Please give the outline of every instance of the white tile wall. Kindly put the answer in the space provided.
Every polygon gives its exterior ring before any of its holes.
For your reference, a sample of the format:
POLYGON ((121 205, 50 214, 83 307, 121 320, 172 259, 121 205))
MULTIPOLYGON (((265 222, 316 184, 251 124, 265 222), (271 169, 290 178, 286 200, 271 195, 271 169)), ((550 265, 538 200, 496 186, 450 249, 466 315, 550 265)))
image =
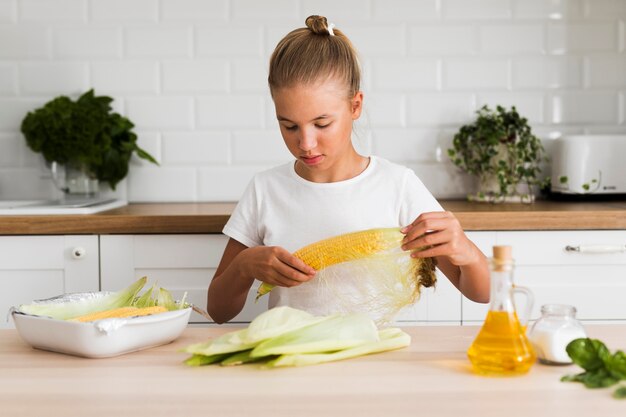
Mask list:
POLYGON ((129 176, 116 192, 132 201, 217 201, 236 200, 254 173, 290 159, 277 129, 273 104, 266 87, 268 59, 276 43, 287 32, 301 25, 308 14, 324 14, 349 36, 359 49, 364 71, 365 112, 355 127, 357 147, 412 167, 437 197, 463 197, 475 182, 448 163, 446 152, 457 129, 474 118, 474 111, 484 104, 515 105, 550 149, 550 139, 573 133, 626 133, 626 0, 264 0, 0 0, 0 199, 46 197, 55 193, 42 158, 28 149, 18 129, 25 114, 60 94, 76 96, 90 87, 114 98, 113 107, 134 121, 140 144, 161 162, 160 168, 133 157, 129 176))

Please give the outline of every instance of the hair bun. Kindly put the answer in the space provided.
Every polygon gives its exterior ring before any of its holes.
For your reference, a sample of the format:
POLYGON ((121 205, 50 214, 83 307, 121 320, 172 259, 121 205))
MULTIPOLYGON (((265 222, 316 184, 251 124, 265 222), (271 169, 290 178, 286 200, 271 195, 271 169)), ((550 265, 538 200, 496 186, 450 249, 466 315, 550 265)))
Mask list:
POLYGON ((323 16, 315 15, 310 15, 305 21, 306 26, 316 35, 330 35, 327 18, 323 16))

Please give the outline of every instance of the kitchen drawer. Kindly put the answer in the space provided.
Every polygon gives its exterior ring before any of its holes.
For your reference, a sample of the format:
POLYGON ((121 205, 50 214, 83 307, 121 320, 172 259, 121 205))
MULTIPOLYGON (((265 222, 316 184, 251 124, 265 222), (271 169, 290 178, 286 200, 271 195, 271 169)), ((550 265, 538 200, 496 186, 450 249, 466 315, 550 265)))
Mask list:
POLYGON ((510 245, 513 249, 513 255, 516 265, 626 265, 626 252, 602 253, 586 253, 566 251, 566 246, 595 245, 603 245, 622 246, 626 245, 626 230, 613 230, 611 231, 583 231, 517 232, 511 231, 497 232, 497 245, 510 245))
POLYGON ((44 299, 70 292, 82 292, 97 291, 99 286, 98 236, 0 236, 0 318, 0 328, 14 327, 11 320, 4 320, 9 307, 29 302, 35 299, 44 299), (72 256, 76 249, 80 252, 80 256, 72 256))
MULTIPOLYGON (((142 276, 148 276, 148 282, 168 289, 179 300, 186 291, 188 301, 201 308, 206 310, 207 289, 215 273, 228 239, 225 235, 217 234, 206 234, 204 235, 119 235, 101 236, 101 280, 102 290, 115 290, 123 288, 142 276)), ((255 282, 249 293, 246 305, 241 313, 230 322, 248 322, 267 309, 267 301, 254 302, 259 283, 255 282)), ((191 324, 207 322, 205 318, 194 312, 190 319, 191 324)))

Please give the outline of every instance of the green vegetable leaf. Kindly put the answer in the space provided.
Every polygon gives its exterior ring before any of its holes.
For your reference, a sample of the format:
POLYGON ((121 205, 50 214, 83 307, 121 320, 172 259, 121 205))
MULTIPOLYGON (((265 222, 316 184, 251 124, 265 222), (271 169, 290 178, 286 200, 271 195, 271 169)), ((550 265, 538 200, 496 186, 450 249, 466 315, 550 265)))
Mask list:
POLYGON ((613 394, 613 397, 617 399, 626 399, 626 386, 622 386, 618 388, 617 388, 613 394))
POLYGON ((605 360, 607 360, 610 355, 609 351, 603 343, 596 339, 580 338, 574 340, 567 345, 566 350, 573 362, 587 371, 594 371, 604 367, 605 360))

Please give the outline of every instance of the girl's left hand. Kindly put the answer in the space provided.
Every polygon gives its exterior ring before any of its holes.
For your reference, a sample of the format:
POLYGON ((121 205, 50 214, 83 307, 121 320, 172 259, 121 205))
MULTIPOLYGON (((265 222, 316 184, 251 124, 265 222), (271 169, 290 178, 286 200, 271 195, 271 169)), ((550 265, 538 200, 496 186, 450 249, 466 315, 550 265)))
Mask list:
POLYGON ((412 257, 446 257, 453 265, 460 266, 471 264, 477 260, 476 246, 468 239, 456 217, 449 211, 423 213, 409 225, 400 230, 404 235, 402 250, 413 250, 412 257), (424 250, 416 250, 424 247, 424 250))

